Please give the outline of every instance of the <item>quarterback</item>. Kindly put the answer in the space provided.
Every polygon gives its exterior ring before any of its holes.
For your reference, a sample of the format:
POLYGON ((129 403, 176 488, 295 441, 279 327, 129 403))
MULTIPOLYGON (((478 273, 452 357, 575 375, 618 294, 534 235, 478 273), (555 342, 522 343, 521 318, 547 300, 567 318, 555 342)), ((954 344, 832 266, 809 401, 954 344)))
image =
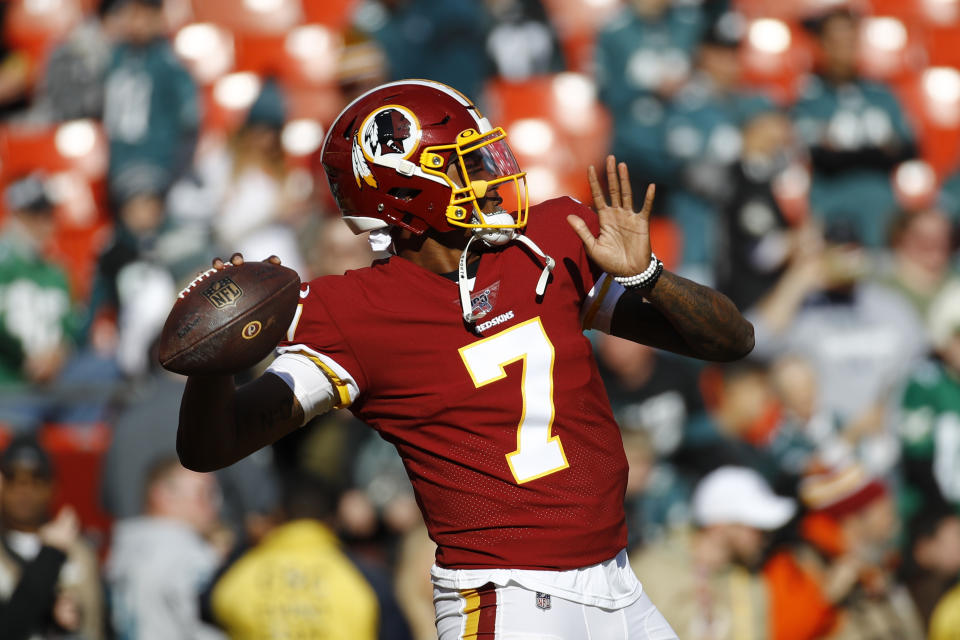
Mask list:
POLYGON ((412 80, 388 83, 361 96, 345 108, 327 133, 320 158, 345 222, 357 233, 370 232, 372 243, 393 253, 369 267, 304 283, 296 313, 273 363, 260 378, 236 389, 231 376, 190 376, 182 400, 177 446, 183 465, 202 472, 227 466, 332 408, 347 408, 398 448, 438 554, 432 572, 439 638, 667 639, 677 637, 644 593, 627 560, 624 498, 628 463, 584 329, 595 329, 681 354, 709 360, 740 359, 753 348, 753 329, 729 300, 717 292, 667 272, 651 251, 648 224, 654 191, 651 186, 636 213, 626 166, 606 159, 607 194, 590 168, 593 209, 565 197, 529 207, 525 179, 500 128, 493 127, 469 99, 451 88, 432 81, 412 80))

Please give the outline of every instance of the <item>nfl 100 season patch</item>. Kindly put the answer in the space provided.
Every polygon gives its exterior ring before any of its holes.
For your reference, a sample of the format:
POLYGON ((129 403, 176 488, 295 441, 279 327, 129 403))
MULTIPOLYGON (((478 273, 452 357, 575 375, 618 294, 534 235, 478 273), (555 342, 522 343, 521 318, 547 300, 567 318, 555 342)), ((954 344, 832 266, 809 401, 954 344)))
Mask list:
POLYGON ((480 291, 471 297, 471 305, 474 318, 479 319, 491 312, 496 304, 500 285, 499 281, 480 291))

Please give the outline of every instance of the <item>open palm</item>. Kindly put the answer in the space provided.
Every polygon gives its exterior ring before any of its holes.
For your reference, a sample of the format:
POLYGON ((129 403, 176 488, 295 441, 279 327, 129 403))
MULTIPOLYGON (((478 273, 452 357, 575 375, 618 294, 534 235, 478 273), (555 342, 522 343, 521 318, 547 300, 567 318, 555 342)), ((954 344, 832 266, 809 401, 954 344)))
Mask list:
POLYGON ((649 220, 656 188, 652 183, 647 189, 643 206, 640 212, 633 211, 633 196, 626 163, 617 164, 614 156, 610 155, 605 162, 610 203, 608 203, 599 182, 595 168, 590 166, 588 176, 594 207, 598 215, 600 230, 599 236, 594 237, 586 223, 578 216, 568 216, 568 221, 583 242, 588 255, 596 264, 610 274, 616 276, 628 276, 643 272, 651 261, 651 247, 649 233, 649 220))

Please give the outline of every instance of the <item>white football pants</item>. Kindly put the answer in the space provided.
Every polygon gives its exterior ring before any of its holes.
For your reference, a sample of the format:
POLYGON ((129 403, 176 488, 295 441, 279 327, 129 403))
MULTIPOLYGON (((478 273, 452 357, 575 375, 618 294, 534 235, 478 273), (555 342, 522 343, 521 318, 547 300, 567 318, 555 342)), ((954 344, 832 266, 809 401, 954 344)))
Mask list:
POLYGON ((607 609, 582 604, 515 586, 496 587, 489 584, 477 589, 458 591, 434 586, 434 596, 439 640, 679 640, 676 634, 645 593, 634 603, 620 609, 607 609))

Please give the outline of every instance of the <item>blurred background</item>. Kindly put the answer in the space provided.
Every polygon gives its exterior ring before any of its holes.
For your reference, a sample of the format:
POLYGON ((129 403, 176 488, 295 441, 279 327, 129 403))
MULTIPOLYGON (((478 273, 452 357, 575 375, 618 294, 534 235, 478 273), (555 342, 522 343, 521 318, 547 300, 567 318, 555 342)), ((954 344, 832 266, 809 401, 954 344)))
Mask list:
POLYGON ((176 293, 217 255, 278 256, 305 280, 370 264, 371 248, 340 223, 317 157, 327 126, 348 101, 386 80, 423 76, 447 83, 475 98, 490 120, 506 129, 536 203, 564 194, 590 201, 585 169, 611 152, 629 165, 635 191, 657 182, 652 245, 669 269, 727 293, 756 326, 757 346, 749 360, 722 366, 693 361, 603 335, 591 336, 631 463, 627 505, 632 560, 644 587, 684 639, 960 638, 960 276, 960 1, 956 0, 484 0, 5 0, 0 8, 0 636, 6 638, 434 638, 429 571, 434 553, 397 453, 348 413, 335 411, 223 472, 196 475, 176 463, 175 436, 183 379, 159 370, 153 348, 176 293))

